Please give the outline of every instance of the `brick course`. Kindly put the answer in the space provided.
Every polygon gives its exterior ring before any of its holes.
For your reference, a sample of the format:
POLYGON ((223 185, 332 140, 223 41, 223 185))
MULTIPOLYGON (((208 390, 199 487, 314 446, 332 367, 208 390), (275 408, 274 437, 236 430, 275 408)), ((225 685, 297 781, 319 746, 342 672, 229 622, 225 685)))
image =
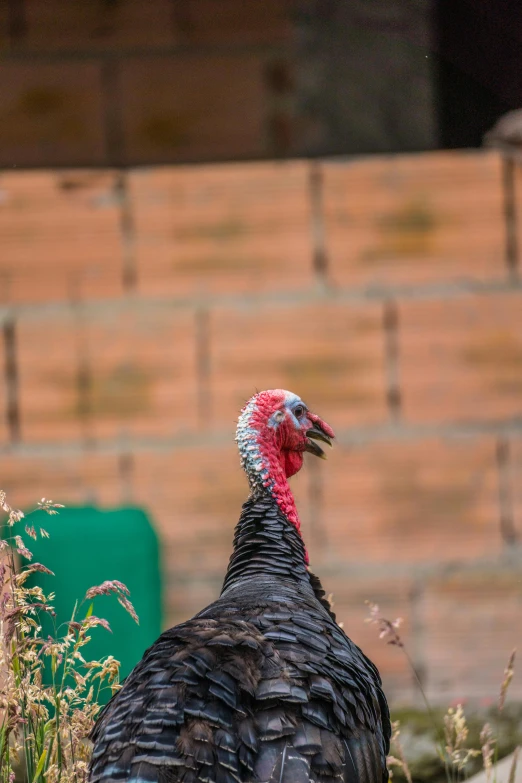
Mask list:
POLYGON ((372 444, 360 449, 338 447, 332 454, 327 465, 322 466, 324 507, 323 512, 326 543, 323 552, 324 559, 352 563, 364 562, 385 564, 465 561, 498 553, 502 545, 499 535, 498 495, 494 445, 492 438, 453 441, 427 440, 399 444, 393 441, 372 444))
POLYGON ((295 119, 297 104, 295 70, 296 9, 290 0, 264 0, 260 2, 197 0, 127 0, 123 3, 57 0, 31 0, 0 8, 0 29, 2 36, 0 131, 0 166, 109 165, 264 158, 293 153, 302 148, 295 119))
POLYGON ((151 163, 165 161, 165 156, 174 161, 208 161, 227 158, 232 147, 239 158, 260 157, 264 153, 263 59, 255 55, 220 55, 204 57, 188 54, 174 57, 160 56, 129 58, 121 64, 119 71, 118 90, 121 102, 122 122, 125 128, 122 162, 141 160, 151 163))
MULTIPOLYGON (((502 570, 483 568, 467 573, 442 576, 428 584, 424 598, 424 634, 429 643, 425 647, 428 695, 440 701, 469 699, 470 695, 484 705, 494 705, 497 701, 504 670, 511 650, 520 644, 520 627, 515 620, 520 610, 522 591, 519 569, 507 569, 502 570)), ((512 683, 520 688, 520 675, 512 683)))
POLYGON ((78 301, 95 297, 109 297, 119 295, 122 289, 122 239, 120 233, 120 210, 116 188, 116 175, 109 171, 93 171, 85 172, 70 170, 62 172, 43 172, 0 173, 0 245, 2 249, 1 272, 1 300, 3 304, 20 303, 55 302, 59 300, 78 301))
POLYGON ((244 310, 234 312, 221 308, 216 311, 211 321, 212 363, 211 382, 217 414, 221 420, 234 420, 238 410, 257 388, 283 388, 298 389, 301 396, 322 413, 326 420, 335 421, 338 427, 385 420, 386 414, 383 344, 381 325, 382 316, 380 307, 350 308, 333 302, 296 308, 270 306, 251 312, 244 310))
POLYGON ((452 301, 416 302, 401 303, 399 311, 401 337, 399 363, 403 395, 405 417, 414 421, 485 420, 515 417, 520 416, 522 393, 522 332, 521 327, 522 295, 519 291, 500 295, 477 296, 452 301))
POLYGON ((92 61, 75 61, 62 63, 44 62, 36 64, 24 62, 0 62, 0 89, 2 96, 2 104, 0 108, 0 165, 9 169, 19 166, 39 166, 43 154, 47 165, 100 165, 106 162, 106 156, 101 85, 102 73, 100 64, 92 61))
POLYGON ((139 291, 143 293, 175 296, 266 292, 282 288, 293 291, 312 286, 311 209, 307 191, 309 168, 303 161, 264 164, 218 165, 201 168, 189 168, 138 170, 131 175, 129 184, 136 227, 136 258, 139 291))
POLYGON ((130 307, 129 311, 89 322, 82 328, 88 382, 85 417, 92 437, 96 439, 130 435, 149 436, 167 435, 194 430, 197 424, 196 377, 194 340, 195 320, 191 312, 168 313, 163 310, 151 311, 145 314, 135 314, 130 307))
POLYGON ((191 41, 197 44, 216 43, 228 44, 235 43, 239 40, 244 44, 254 44, 284 42, 291 38, 293 32, 290 17, 292 6, 291 0, 266 0, 262 3, 239 3, 235 0, 223 0, 217 5, 211 0, 190 0, 187 4, 187 22, 190 28, 189 35, 191 41))
POLYGON ((158 46, 180 42, 180 36, 176 33, 172 18, 172 4, 167 0, 155 0, 150 3, 144 3, 139 0, 128 0, 122 4, 98 4, 87 2, 71 4, 58 0, 51 0, 41 3, 37 0, 27 0, 26 9, 27 31, 21 42, 22 47, 30 51, 73 52, 84 49, 91 50, 110 48, 117 51, 121 47, 143 46, 153 42, 158 46))
POLYGON ((502 189, 500 160, 495 153, 471 154, 455 152, 436 152, 413 156, 394 156, 327 163, 322 165, 327 249, 332 280, 341 285, 359 285, 380 286, 466 279, 485 280, 501 277, 505 273, 503 256, 502 189), (481 187, 475 185, 480 179, 481 187))
MULTIPOLYGON (((42 497, 50 498, 56 502, 66 498, 70 505, 99 505, 103 507, 114 507, 126 503, 118 469, 118 458, 113 455, 90 454, 86 452, 76 457, 56 455, 52 458, 26 457, 19 459, 4 455, 0 456, 0 469, 2 476, 2 483, 13 506, 29 510, 33 510, 42 497)), ((41 523, 45 528, 45 518, 42 514, 41 523)))
POLYGON ((35 322, 21 322, 17 325, 16 338, 19 373, 19 403, 22 440, 27 442, 56 441, 62 442, 81 439, 82 433, 82 419, 79 415, 77 390, 79 366, 78 324, 71 319, 57 321, 35 322))

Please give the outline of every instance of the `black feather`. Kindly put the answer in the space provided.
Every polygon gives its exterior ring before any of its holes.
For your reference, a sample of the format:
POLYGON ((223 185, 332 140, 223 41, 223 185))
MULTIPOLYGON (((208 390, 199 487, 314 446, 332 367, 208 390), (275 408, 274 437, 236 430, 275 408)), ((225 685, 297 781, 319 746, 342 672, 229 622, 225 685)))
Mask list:
POLYGON ((190 620, 164 633, 147 652, 101 715, 93 732, 94 749, 89 777, 92 783, 276 783, 386 783, 390 728, 389 714, 376 668, 338 627, 319 580, 305 568, 303 541, 269 495, 252 499, 245 504, 235 535, 235 546, 220 599, 190 620))

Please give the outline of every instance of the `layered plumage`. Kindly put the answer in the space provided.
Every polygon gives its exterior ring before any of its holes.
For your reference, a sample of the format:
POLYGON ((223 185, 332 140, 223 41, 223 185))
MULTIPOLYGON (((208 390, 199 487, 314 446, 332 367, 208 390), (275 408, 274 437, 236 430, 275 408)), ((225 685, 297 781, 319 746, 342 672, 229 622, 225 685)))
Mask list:
POLYGON ((301 467, 304 450, 322 456, 317 440, 330 442, 333 432, 294 395, 279 390, 257 394, 241 413, 237 441, 252 490, 236 527, 233 551, 220 598, 192 619, 165 632, 147 652, 104 711, 93 732, 94 747, 90 780, 94 783, 195 783, 200 780, 209 783, 298 783, 317 782, 384 783, 388 780, 386 764, 390 731, 389 715, 377 670, 336 623, 319 581, 308 569, 306 552, 299 530, 299 520, 286 478, 301 467))

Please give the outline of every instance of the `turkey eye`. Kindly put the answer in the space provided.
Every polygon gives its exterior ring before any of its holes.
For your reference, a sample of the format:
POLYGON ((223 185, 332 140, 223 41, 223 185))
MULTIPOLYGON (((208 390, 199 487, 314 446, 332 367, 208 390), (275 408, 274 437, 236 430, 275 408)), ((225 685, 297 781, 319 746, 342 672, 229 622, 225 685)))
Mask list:
POLYGON ((304 409, 303 406, 297 406, 294 411, 294 416, 295 414, 296 418, 300 418, 303 414, 304 413, 304 409))

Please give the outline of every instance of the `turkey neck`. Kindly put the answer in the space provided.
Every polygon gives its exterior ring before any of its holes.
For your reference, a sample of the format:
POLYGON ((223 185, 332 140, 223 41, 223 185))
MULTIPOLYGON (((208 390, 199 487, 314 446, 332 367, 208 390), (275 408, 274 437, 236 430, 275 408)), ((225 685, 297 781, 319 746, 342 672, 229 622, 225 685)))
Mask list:
POLYGON ((288 520, 275 499, 268 491, 250 497, 244 505, 234 534, 234 547, 225 578, 222 591, 245 580, 249 582, 256 578, 271 577, 293 583, 309 582, 305 560, 306 554, 303 541, 294 523, 288 520))

